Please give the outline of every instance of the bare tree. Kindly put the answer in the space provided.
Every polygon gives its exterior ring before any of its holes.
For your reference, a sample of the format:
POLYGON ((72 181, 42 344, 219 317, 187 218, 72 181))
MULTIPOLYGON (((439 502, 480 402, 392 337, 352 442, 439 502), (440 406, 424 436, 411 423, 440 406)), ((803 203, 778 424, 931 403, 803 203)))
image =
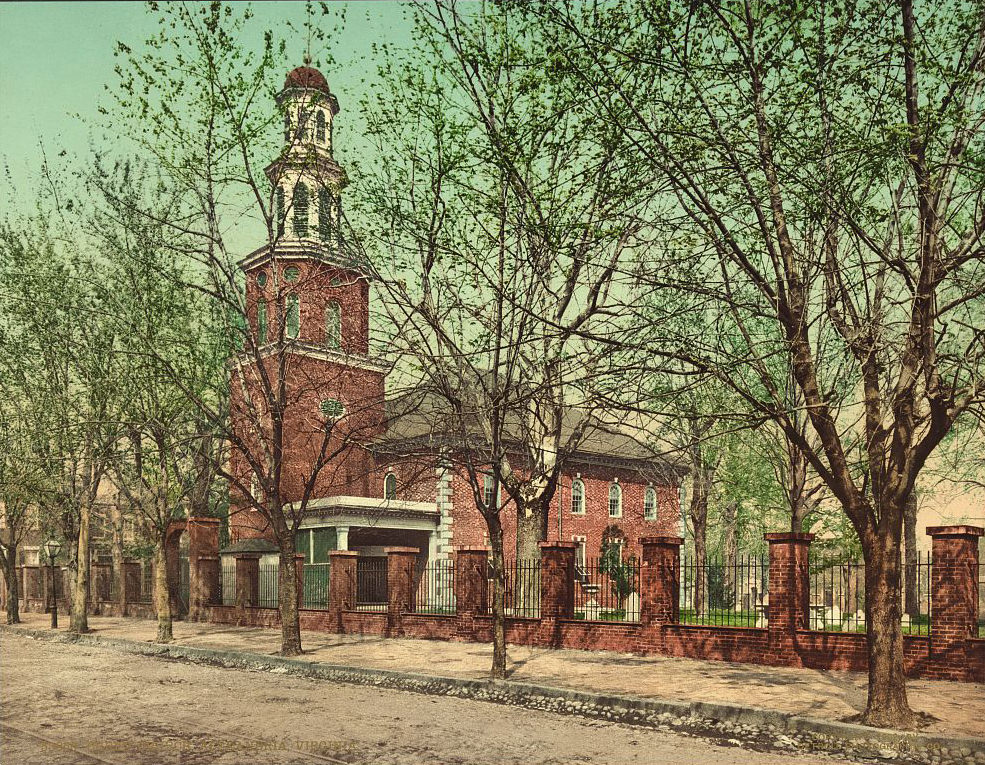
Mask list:
POLYGON ((667 351, 729 384, 752 408, 777 422, 837 499, 859 538, 865 558, 869 691, 864 723, 909 728, 915 721, 906 699, 901 631, 900 542, 905 507, 918 475, 959 415, 982 398, 985 269, 981 177, 985 10, 978 3, 916 10, 911 0, 837 3, 780 10, 747 3, 741 6, 640 4, 611 15, 590 7, 548 10, 559 31, 558 48, 599 105, 599 118, 622 126, 646 166, 658 169, 672 191, 666 230, 667 254, 651 284, 692 294, 700 307, 715 308, 736 329, 722 338, 688 336, 667 351), (771 372, 770 358, 788 358, 816 443, 804 437, 783 397, 783 380, 771 372), (675 279, 673 255, 705 269, 698 283, 675 279))
MULTIPOLYGON (((583 94, 552 78, 549 57, 535 19, 523 6, 485 4, 464 10, 452 1, 415 7, 415 43, 411 51, 392 51, 381 67, 382 87, 368 119, 377 150, 392 156, 364 186, 362 211, 372 220, 367 246, 387 253, 381 262, 391 262, 388 317, 401 332, 408 321, 421 321, 430 335, 452 334, 467 358, 470 344, 499 353, 508 361, 512 408, 504 424, 514 446, 499 456, 500 480, 517 511, 517 558, 539 558, 539 542, 546 539, 548 513, 564 463, 584 439, 586 430, 606 419, 600 390, 616 381, 618 360, 599 340, 621 325, 617 307, 633 284, 627 273, 638 241, 638 190, 647 183, 619 154, 618 132, 601 128, 583 112, 583 94), (414 116, 411 121, 390 119, 390 111, 398 101, 414 116)), ((475 357, 469 375, 483 378, 493 359, 475 357)), ((407 351, 430 359, 438 349, 418 346, 407 351)), ((503 391, 484 391, 484 412, 503 391)))
POLYGON ((70 630, 81 633, 87 631, 90 530, 94 504, 107 468, 109 451, 115 436, 115 393, 112 377, 116 339, 109 327, 102 322, 92 276, 93 263, 83 254, 68 254, 61 243, 71 240, 63 233, 76 221, 55 197, 43 199, 39 215, 22 221, 8 221, 0 231, 0 259, 10 275, 6 297, 7 341, 18 349, 8 362, 16 369, 12 378, 24 412, 30 412, 36 434, 33 443, 34 465, 44 478, 45 488, 34 498, 46 531, 57 529, 66 542, 72 588, 70 630))
MULTIPOLYGON (((310 322, 303 331, 298 297, 336 279, 355 290, 361 290, 371 270, 349 259, 355 255, 343 240, 339 194, 347 179, 333 157, 320 158, 311 150, 315 127, 306 108, 296 113, 290 97, 276 105, 274 85, 283 75, 283 44, 269 31, 262 52, 242 50, 237 36, 252 23, 249 11, 214 3, 207 5, 161 7, 159 18, 173 28, 167 37, 150 39, 140 51, 119 45, 128 65, 119 69, 120 81, 114 90, 116 117, 137 127, 141 145, 177 204, 164 216, 146 202, 133 203, 130 211, 163 228, 170 253, 189 265, 181 280, 207 298, 215 332, 207 342, 224 349, 229 361, 228 379, 198 391, 185 383, 177 366, 167 370, 225 450, 213 464, 214 475, 230 485, 230 513, 256 534, 273 536, 279 555, 278 593, 284 655, 301 653, 295 537, 312 497, 324 495, 330 486, 368 476, 370 461, 364 445, 382 429, 382 365, 378 383, 367 386, 347 368, 314 368, 308 361, 317 342, 310 322), (249 222, 261 237, 261 246, 248 256, 254 268, 245 284, 241 267, 248 254, 236 251, 229 238, 231 220, 249 222), (299 253, 315 264, 301 277, 286 274, 299 253), (314 201, 318 204, 318 226, 309 225, 314 201), (306 183, 314 184, 314 197, 298 190, 306 183), (256 276, 261 267, 270 280, 259 285, 256 276)), ((330 64, 329 33, 309 15, 307 36, 330 64)), ((338 111, 331 95, 323 93, 317 107, 338 111)))

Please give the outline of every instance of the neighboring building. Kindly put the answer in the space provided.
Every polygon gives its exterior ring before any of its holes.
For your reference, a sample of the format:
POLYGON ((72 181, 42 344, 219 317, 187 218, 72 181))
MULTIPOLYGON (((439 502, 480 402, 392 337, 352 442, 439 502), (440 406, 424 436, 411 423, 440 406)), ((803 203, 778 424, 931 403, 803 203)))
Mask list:
MULTIPOLYGON (((347 251, 340 236, 341 196, 347 177, 333 157, 332 128, 339 104, 321 73, 306 65, 290 72, 277 102, 285 110, 284 151, 267 169, 281 223, 275 246, 264 245, 240 261, 246 277, 247 318, 262 350, 283 330, 288 345, 286 378, 292 394, 284 420, 287 448, 282 486, 286 500, 297 501, 302 496, 304 477, 312 472, 328 419, 336 420, 330 448, 350 443, 319 475, 297 543, 310 562, 325 562, 331 549, 350 549, 377 556, 388 545, 414 545, 430 558, 447 558, 454 546, 485 544, 485 528, 464 473, 438 458, 449 442, 440 433, 441 412, 431 399, 385 401, 386 364, 369 355, 369 310, 371 269, 347 251)), ((597 557, 605 528, 618 525, 629 552, 637 549, 639 536, 679 532, 681 469, 657 459, 628 434, 597 425, 589 428, 558 487, 549 518, 550 539, 580 542, 579 557, 597 557)), ((276 552, 259 512, 241 509, 231 515, 228 555, 241 550, 276 552)), ((515 512, 503 511, 507 556, 515 547, 515 512)), ((251 471, 242 454, 234 452, 230 467, 249 486, 251 471)), ((234 419, 250 405, 234 383, 232 407, 234 419)), ((234 374, 253 375, 245 361, 234 374)), ((233 493, 233 510, 245 503, 233 493)))

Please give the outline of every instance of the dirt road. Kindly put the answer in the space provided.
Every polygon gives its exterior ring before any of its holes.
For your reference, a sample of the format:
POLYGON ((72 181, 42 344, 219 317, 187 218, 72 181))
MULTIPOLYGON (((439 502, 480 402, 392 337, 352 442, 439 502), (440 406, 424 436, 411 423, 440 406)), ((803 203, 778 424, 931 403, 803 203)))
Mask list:
POLYGON ((279 765, 328 762, 415 765, 438 763, 514 763, 526 765, 569 763, 684 763, 789 765, 818 761, 816 755, 808 758, 746 751, 677 735, 472 701, 337 684, 276 674, 214 668, 115 653, 109 650, 76 645, 50 644, 5 634, 0 639, 2 762, 11 764, 77 765, 166 763, 230 765, 261 762, 279 765))

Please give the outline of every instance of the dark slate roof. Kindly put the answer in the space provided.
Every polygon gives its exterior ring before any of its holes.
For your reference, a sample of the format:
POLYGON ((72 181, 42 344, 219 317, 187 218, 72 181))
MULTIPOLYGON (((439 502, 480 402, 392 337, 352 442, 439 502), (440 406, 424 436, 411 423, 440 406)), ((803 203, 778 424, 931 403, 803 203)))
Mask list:
MULTIPOLYGON (((628 417, 614 417, 604 421, 600 415, 571 406, 564 413, 561 432, 561 443, 566 444, 570 438, 575 447, 569 459, 574 463, 589 464, 633 464, 672 479, 681 477, 687 472, 682 460, 659 438, 654 427, 633 426, 628 417), (576 436, 576 428, 582 431, 576 436)), ((371 447, 379 451, 430 452, 443 447, 454 449, 465 443, 480 445, 485 442, 478 415, 472 423, 464 423, 452 414, 450 406, 444 398, 432 392, 416 391, 386 401, 386 429, 371 447)), ((517 451, 523 444, 523 423, 519 419, 506 425, 506 438, 517 451)))
POLYGON ((246 553, 251 552, 266 553, 277 552, 278 548, 275 544, 264 538, 245 538, 231 544, 220 550, 220 554, 246 553))

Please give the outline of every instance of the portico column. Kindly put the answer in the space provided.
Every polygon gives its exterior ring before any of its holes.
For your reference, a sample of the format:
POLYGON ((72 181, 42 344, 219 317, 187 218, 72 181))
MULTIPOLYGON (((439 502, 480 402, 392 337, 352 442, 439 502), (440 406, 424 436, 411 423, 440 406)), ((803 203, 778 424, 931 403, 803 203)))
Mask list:
POLYGON ((349 550, 348 538, 349 532, 349 526, 340 526, 336 528, 336 550, 345 551, 349 550))

